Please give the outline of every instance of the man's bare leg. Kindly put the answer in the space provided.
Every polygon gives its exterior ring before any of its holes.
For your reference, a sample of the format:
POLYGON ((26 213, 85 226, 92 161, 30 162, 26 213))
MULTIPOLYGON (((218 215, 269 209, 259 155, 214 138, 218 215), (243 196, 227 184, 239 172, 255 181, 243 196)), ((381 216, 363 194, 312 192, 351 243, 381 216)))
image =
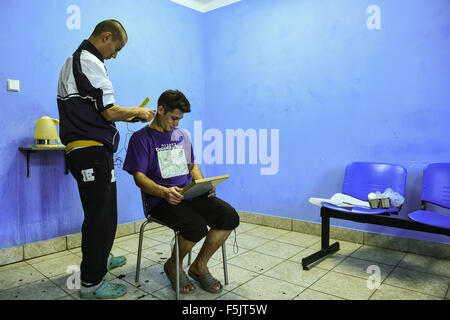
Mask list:
MULTIPOLYGON (((212 256, 222 245, 226 241, 230 234, 232 230, 221 230, 211 229, 208 233, 199 253, 194 261, 188 269, 196 275, 200 276, 208 274, 209 270, 207 264, 212 256)), ((220 289, 221 284, 219 282, 212 287, 215 291, 216 290, 220 289)))
MULTIPOLYGON (((179 248, 179 261, 180 265, 179 269, 180 271, 180 275, 182 275, 184 271, 183 268, 183 260, 185 256, 189 253, 196 243, 183 238, 180 233, 178 238, 179 248)), ((170 276, 175 275, 176 269, 176 264, 175 249, 174 247, 171 257, 167 260, 168 269, 170 276)), ((183 287, 180 287, 180 291, 190 291, 195 289, 194 285, 191 284, 191 285, 183 287)))

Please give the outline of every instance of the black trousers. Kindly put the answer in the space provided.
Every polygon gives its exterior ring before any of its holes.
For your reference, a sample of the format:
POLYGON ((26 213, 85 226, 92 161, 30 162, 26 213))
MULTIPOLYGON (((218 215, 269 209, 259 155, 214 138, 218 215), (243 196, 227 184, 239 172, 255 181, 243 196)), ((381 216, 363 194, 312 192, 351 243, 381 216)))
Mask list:
POLYGON ((207 226, 213 229, 222 230, 234 230, 239 224, 239 217, 236 211, 231 205, 217 197, 209 198, 205 195, 193 199, 192 201, 183 200, 177 205, 172 205, 163 199, 156 205, 150 209, 149 215, 166 223, 171 228, 179 232, 186 239, 193 242, 197 242, 207 235, 208 230, 207 226))
POLYGON ((117 196, 114 167, 112 151, 103 146, 92 146, 73 150, 66 156, 68 168, 77 182, 80 196, 84 213, 84 220, 82 226, 82 260, 80 268, 82 282, 96 284, 100 282, 107 272, 107 260, 113 244, 117 227, 117 196))

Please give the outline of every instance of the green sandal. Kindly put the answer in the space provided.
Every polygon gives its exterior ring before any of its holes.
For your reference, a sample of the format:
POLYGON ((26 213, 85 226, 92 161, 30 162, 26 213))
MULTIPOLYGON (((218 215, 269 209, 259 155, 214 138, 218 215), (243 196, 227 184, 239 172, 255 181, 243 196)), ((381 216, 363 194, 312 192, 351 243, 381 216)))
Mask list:
POLYGON ((111 258, 109 261, 107 268, 107 271, 109 271, 114 268, 116 268, 122 266, 126 264, 127 260, 125 256, 118 256, 116 257, 112 254, 110 254, 111 258))
POLYGON ((102 284, 98 289, 93 292, 84 292, 80 291, 80 298, 85 299, 114 299, 122 296, 127 293, 127 289, 126 285, 122 284, 111 283, 107 280, 104 280, 102 284))

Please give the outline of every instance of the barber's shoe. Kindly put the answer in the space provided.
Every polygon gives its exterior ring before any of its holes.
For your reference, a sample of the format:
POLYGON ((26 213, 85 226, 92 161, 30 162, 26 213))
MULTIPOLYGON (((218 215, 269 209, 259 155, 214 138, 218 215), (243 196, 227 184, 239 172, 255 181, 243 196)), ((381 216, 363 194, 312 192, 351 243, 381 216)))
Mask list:
POLYGON ((116 257, 112 254, 110 254, 110 256, 108 260, 107 271, 109 271, 112 269, 122 266, 126 264, 127 260, 125 256, 118 256, 116 257))
POLYGON ((111 283, 107 280, 103 280, 102 284, 95 290, 91 292, 88 292, 82 289, 80 291, 80 298, 85 299, 114 299, 122 296, 127 293, 127 289, 126 285, 122 284, 111 283))

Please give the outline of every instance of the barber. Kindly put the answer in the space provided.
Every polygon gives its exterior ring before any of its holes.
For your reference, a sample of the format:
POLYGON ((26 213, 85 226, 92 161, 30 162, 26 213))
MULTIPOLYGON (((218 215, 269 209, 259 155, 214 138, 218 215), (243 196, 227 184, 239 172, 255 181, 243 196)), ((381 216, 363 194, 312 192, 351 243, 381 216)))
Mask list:
POLYGON ((104 20, 97 25, 88 40, 84 40, 75 52, 65 62, 60 73, 57 100, 60 119, 60 136, 62 143, 66 145, 66 156, 68 168, 77 182, 85 219, 82 225, 82 241, 81 284, 80 297, 86 299, 110 299, 119 297, 126 294, 126 285, 110 283, 103 278, 110 269, 124 265, 126 261, 126 257, 116 257, 110 253, 117 228, 117 206, 116 183, 113 156, 118 147, 120 136, 114 121, 126 121, 136 116, 143 122, 148 122, 153 118, 154 112, 146 108, 132 107, 120 107, 115 104, 113 87, 104 64, 104 60, 116 58, 120 50, 126 45, 128 38, 126 31, 118 20, 104 20))

